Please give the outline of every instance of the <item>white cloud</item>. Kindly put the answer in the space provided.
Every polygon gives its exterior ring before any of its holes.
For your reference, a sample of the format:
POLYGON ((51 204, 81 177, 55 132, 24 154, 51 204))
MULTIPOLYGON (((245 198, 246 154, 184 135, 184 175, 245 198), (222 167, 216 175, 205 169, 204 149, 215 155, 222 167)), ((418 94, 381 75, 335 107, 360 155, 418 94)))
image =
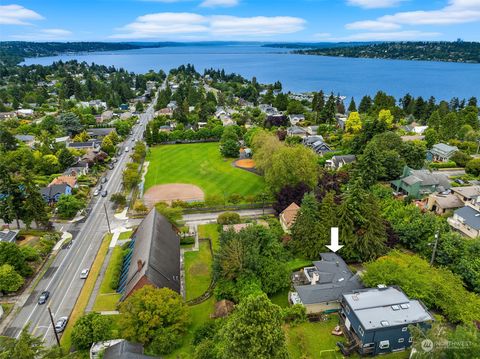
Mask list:
POLYGON ((271 35, 293 33, 304 29, 305 20, 300 18, 286 16, 270 17, 259 16, 255 17, 215 16, 205 16, 193 13, 155 13, 144 15, 139 17, 133 22, 119 29, 117 33, 110 36, 111 38, 122 39, 165 38, 175 38, 177 37, 188 38, 208 35, 222 38, 246 35, 260 37, 267 37, 271 35))
POLYGON ((67 38, 71 36, 72 32, 68 30, 56 28, 51 28, 47 29, 38 29, 33 33, 28 33, 17 35, 13 35, 9 37, 19 40, 39 41, 56 40, 62 40, 67 38))
POLYGON ((402 2, 406 0, 346 0, 349 5, 362 7, 363 8, 371 9, 376 8, 387 8, 397 6, 402 2))
POLYGON ((200 6, 205 7, 232 7, 238 5, 239 1, 240 0, 204 0, 200 5, 200 6))
POLYGON ((327 32, 322 32, 324 33, 317 33, 313 34, 313 38, 320 39, 328 39, 332 37, 332 34, 327 32))
POLYGON ((285 16, 269 17, 261 16, 244 18, 232 16, 213 16, 210 23, 212 33, 218 35, 238 35, 261 36, 267 36, 279 34, 285 34, 297 32, 303 29, 306 21, 300 18, 285 16))
POLYGON ((346 37, 331 39, 333 41, 399 41, 414 40, 418 41, 425 40, 430 40, 435 38, 441 35, 441 33, 435 32, 425 32, 414 30, 407 30, 409 31, 387 32, 367 32, 354 34, 346 37))
POLYGON ((360 29, 385 30, 390 26, 396 26, 397 29, 404 25, 444 25, 457 24, 480 21, 480 0, 450 0, 448 5, 438 10, 401 12, 391 15, 387 15, 380 17, 375 20, 354 22, 346 25, 346 29, 360 29))
POLYGON ((348 24, 345 25, 346 29, 353 30, 362 30, 381 31, 385 31, 396 30, 400 28, 401 28, 401 26, 395 23, 391 22, 385 22, 369 20, 364 20, 366 21, 360 21, 348 24))
POLYGON ((44 18, 41 15, 32 10, 26 8, 20 5, 13 4, 11 5, 0 5, 0 24, 5 25, 31 25, 26 20, 40 20, 44 18))

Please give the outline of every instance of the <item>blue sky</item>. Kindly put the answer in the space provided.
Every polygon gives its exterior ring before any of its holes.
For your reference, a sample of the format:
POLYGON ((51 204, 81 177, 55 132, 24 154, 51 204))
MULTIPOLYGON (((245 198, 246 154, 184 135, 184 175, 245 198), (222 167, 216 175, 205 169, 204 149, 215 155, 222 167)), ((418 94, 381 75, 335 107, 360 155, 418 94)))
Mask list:
POLYGON ((238 0, 19 0, 0 0, 0 40, 60 41, 196 41, 219 40, 278 41, 360 41, 383 40, 455 40, 459 38, 472 41, 480 41, 480 0, 238 0))

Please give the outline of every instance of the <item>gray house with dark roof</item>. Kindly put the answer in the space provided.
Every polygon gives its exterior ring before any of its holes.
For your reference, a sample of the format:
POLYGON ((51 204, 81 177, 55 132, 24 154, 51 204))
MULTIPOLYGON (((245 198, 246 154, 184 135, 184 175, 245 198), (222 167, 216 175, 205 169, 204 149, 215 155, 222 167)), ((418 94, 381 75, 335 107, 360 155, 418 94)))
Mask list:
POLYGON ((155 357, 144 355, 144 350, 143 345, 138 343, 134 343, 124 340, 120 341, 120 342, 110 346, 106 348, 103 354, 103 359, 150 359, 161 358, 159 357, 155 357))
POLYGON ((376 288, 371 288, 354 291, 350 293, 342 295, 340 316, 344 332, 349 340, 348 344, 337 343, 345 356, 356 350, 361 355, 375 355, 404 350, 412 345, 412 338, 408 329, 408 325, 418 325, 424 328, 428 328, 434 319, 433 315, 429 312, 422 302, 408 298, 402 290, 396 287, 388 287, 380 285, 376 288))
POLYGON ((398 192, 402 192, 407 195, 416 198, 421 198, 422 196, 430 194, 434 192, 444 192, 452 187, 448 178, 444 173, 433 172, 424 169, 420 170, 414 170, 406 166, 405 165, 401 178, 391 182, 393 188, 398 192))
POLYGON ((49 204, 58 202, 59 198, 62 194, 69 195, 73 194, 72 193, 72 189, 69 185, 65 183, 60 183, 62 184, 54 184, 40 189, 40 193, 44 200, 49 204))
POLYGON ((316 313, 336 311, 340 308, 340 301, 342 294, 363 288, 358 274, 353 274, 341 257, 334 253, 329 252, 320 254, 322 260, 313 262, 314 266, 305 268, 300 272, 294 274, 293 279, 295 292, 289 292, 289 301, 293 304, 300 304, 305 306, 307 313, 316 313))
POLYGON ((137 290, 146 285, 151 285, 160 288, 167 287, 179 293, 181 288, 180 279, 180 240, 175 229, 170 222, 155 209, 152 209, 139 226, 133 235, 131 245, 132 251, 124 260, 123 266, 118 288, 118 292, 123 293, 122 299, 124 299, 137 290))

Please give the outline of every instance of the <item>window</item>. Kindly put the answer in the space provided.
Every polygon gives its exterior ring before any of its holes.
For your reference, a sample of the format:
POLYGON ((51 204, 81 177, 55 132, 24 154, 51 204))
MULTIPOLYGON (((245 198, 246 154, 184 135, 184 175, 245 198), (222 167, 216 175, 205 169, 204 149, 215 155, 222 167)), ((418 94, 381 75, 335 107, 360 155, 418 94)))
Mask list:
POLYGON ((362 327, 360 326, 359 325, 358 330, 359 334, 363 337, 364 335, 364 331, 362 327))
POLYGON ((406 332, 408 329, 408 327, 403 327, 402 330, 402 332, 406 332))
POLYGON ((385 341, 380 341, 379 346, 380 349, 388 349, 389 347, 389 340, 383 340, 385 341))
POLYGON ((403 343, 404 342, 404 338, 399 338, 398 341, 398 343, 403 343))

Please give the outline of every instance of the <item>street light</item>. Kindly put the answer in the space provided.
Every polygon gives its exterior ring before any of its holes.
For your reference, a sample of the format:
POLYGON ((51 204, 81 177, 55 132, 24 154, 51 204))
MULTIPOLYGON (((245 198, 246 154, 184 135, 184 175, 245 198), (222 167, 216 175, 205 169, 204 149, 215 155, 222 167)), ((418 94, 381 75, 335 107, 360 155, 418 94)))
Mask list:
POLYGON ((60 348, 60 343, 57 331, 56 331, 53 317, 50 306, 49 304, 47 307, 49 314, 49 315, 53 329, 57 344, 60 348))

